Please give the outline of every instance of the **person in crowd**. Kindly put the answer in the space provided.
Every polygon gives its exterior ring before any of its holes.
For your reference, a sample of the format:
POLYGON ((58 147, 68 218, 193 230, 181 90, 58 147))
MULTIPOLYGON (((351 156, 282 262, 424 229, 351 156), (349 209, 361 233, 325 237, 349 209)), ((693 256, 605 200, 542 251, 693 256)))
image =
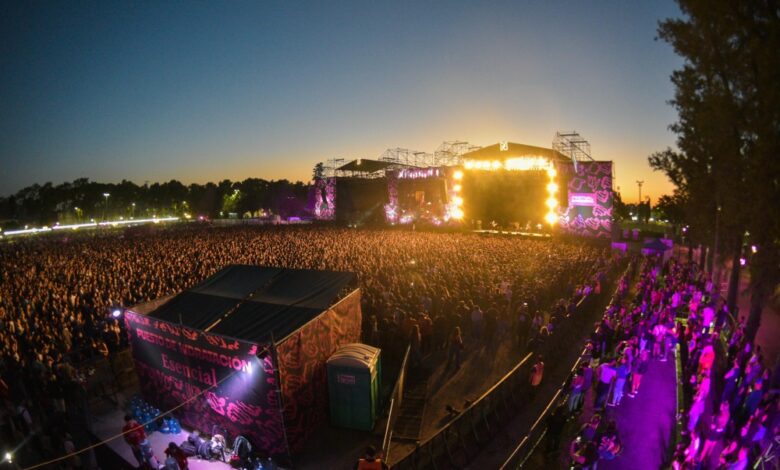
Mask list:
POLYGON ((366 448, 365 455, 353 466, 354 470, 388 470, 389 468, 387 464, 378 456, 374 446, 370 445, 366 448))
POLYGON ((174 442, 170 442, 165 451, 166 457, 166 470, 189 470, 187 456, 181 448, 174 442), (169 465, 171 468, 167 468, 169 465))

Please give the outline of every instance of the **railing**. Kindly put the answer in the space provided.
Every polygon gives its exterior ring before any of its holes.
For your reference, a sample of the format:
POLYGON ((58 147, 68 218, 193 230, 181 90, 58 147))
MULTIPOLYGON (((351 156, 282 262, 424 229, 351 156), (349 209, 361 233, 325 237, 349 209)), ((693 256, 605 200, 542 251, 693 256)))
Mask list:
POLYGON ((402 403, 407 368, 411 345, 409 343, 404 354, 400 369, 398 378, 391 394, 388 416, 382 446, 382 454, 385 462, 390 462, 390 445, 394 426, 398 412, 402 403))
MULTIPOLYGON (((520 410, 526 403, 522 399, 528 396, 530 386, 529 379, 532 356, 538 353, 548 358, 556 348, 568 346, 580 338, 586 320, 590 319, 590 310, 594 304, 604 294, 591 294, 578 302, 572 315, 568 316, 542 345, 539 350, 527 353, 519 363, 478 399, 434 435, 420 443, 412 453, 392 465, 393 469, 403 470, 410 469, 420 470, 424 469, 459 468, 467 466, 481 451, 481 447, 491 440, 520 410)), ((533 426, 535 430, 543 418, 544 413, 533 426)))
MULTIPOLYGON (((547 430, 546 426, 540 426, 545 420, 556 403, 563 398, 568 398, 568 392, 566 386, 569 376, 573 373, 579 365, 583 358, 588 352, 587 348, 584 348, 573 364, 566 378, 535 421, 527 433, 521 440, 500 468, 503 470, 508 469, 521 468, 532 455, 545 436, 547 430)), ((586 310, 592 308, 594 303, 602 296, 590 296, 585 298, 577 305, 578 309, 586 310)), ((618 282, 611 299, 613 303, 620 298, 620 283, 618 282)), ((623 276, 629 275, 630 267, 623 273, 623 276)))

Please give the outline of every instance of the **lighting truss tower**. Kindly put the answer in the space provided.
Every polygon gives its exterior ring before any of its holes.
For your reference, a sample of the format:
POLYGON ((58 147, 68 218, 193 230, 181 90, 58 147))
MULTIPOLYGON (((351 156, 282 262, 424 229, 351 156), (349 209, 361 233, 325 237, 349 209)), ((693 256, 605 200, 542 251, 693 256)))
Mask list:
POLYGON ((581 161, 593 161, 591 154, 591 148, 590 143, 574 130, 570 132, 556 132, 552 145, 553 149, 570 158, 574 165, 576 172, 577 163, 581 161))

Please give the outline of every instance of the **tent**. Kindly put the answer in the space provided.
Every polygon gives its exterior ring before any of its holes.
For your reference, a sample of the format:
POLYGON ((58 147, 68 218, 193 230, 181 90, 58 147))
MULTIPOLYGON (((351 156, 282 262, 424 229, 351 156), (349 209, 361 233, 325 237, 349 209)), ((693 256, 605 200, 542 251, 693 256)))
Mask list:
POLYGON ((151 312, 142 314, 131 309, 126 311, 125 320, 142 393, 146 400, 162 411, 178 407, 174 413, 188 426, 210 435, 214 426, 225 430, 229 436, 244 435, 256 447, 277 456, 288 455, 300 451, 305 441, 318 424, 325 421, 328 413, 326 361, 340 346, 359 341, 361 329, 360 293, 354 273, 233 265, 225 268, 199 284, 178 294, 151 312))
POLYGON ((672 251, 670 247, 666 244, 657 238, 646 240, 642 247, 641 252, 644 255, 656 255, 661 254, 664 261, 668 260, 672 256, 672 251))

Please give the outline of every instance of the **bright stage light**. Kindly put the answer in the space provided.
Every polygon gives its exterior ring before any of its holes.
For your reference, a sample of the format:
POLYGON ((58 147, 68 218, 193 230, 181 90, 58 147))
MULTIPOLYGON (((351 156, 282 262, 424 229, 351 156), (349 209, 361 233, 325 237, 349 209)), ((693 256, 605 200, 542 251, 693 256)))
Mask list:
POLYGON ((558 206, 558 200, 552 197, 546 200, 546 204, 548 208, 553 209, 558 206))
POLYGON ((557 193, 558 189, 558 185, 554 182, 551 181, 547 186, 548 193, 553 194, 557 193))
POLYGON ((557 173, 554 167, 550 166, 549 168, 548 166, 547 172, 548 176, 552 179, 553 178, 557 175, 557 173))
POLYGON ((456 192, 460 192, 462 190, 462 186, 460 184, 456 184, 453 186, 453 190, 456 192))
POLYGON ((558 217, 554 212, 550 212, 546 214, 545 219, 545 220, 548 224, 553 225, 557 222, 558 218, 558 217))
POLYGON ((112 316, 115 318, 119 318, 121 316, 122 312, 120 309, 114 309, 112 312, 112 316))
POLYGON ((463 212, 459 207, 455 207, 455 208, 451 210, 451 217, 458 220, 463 218, 464 217, 464 213, 463 212))
POLYGON ((459 206, 458 207, 463 205, 463 198, 459 196, 455 196, 453 199, 453 202, 455 206, 459 206))
POLYGON ((6 452, 4 456, 4 460, 10 463, 12 463, 12 459, 13 457, 11 453, 10 452, 6 452))
POLYGON ((463 172, 460 170, 458 170, 454 172, 454 176, 453 174, 455 180, 461 180, 463 177, 463 172))

